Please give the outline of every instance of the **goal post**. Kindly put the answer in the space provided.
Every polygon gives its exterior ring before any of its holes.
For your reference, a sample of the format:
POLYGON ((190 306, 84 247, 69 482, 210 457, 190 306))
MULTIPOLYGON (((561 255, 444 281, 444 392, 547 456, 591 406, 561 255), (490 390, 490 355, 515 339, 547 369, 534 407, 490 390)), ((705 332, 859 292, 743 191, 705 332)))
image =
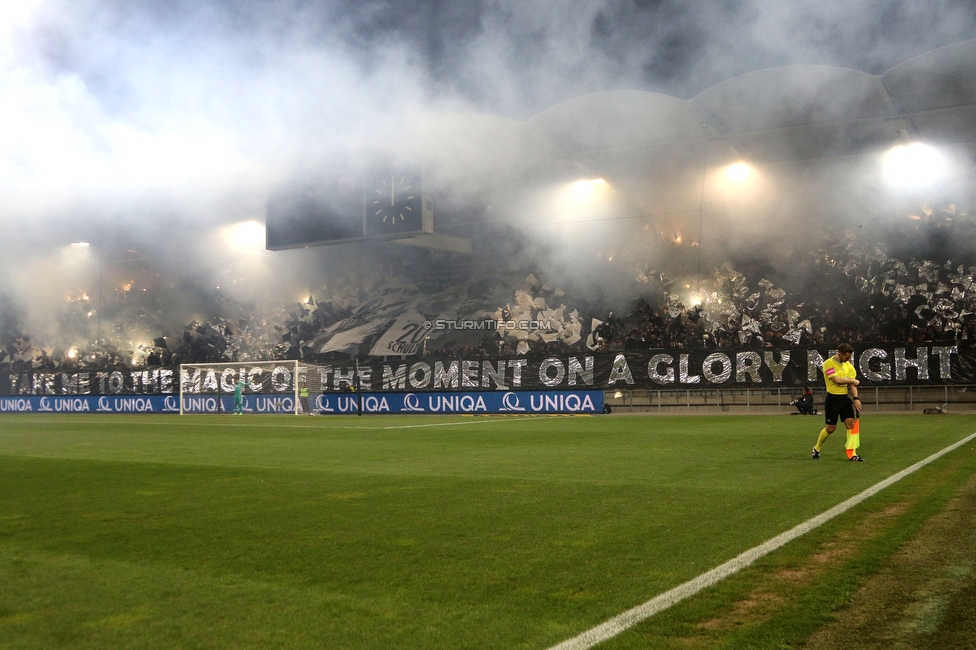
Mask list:
POLYGON ((235 414, 235 390, 238 383, 242 383, 240 412, 244 414, 267 413, 290 414, 309 414, 313 396, 322 393, 321 374, 317 366, 292 360, 288 361, 266 361, 211 363, 186 363, 180 365, 179 398, 181 415, 190 413, 235 414))

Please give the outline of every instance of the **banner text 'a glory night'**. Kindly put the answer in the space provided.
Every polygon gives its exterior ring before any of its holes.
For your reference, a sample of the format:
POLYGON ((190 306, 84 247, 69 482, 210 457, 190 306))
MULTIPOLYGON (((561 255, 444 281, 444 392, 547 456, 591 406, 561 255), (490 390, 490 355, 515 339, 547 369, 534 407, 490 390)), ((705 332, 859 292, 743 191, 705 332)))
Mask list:
MULTIPOLYGON (((474 360, 430 357, 357 364, 354 360, 325 363, 308 368, 323 393, 342 393, 357 384, 365 392, 433 392, 590 390, 628 388, 796 387, 822 384, 821 364, 835 352, 829 348, 775 350, 652 350, 590 355, 572 354, 534 358, 515 357, 474 360)), ((162 395, 179 393, 181 382, 184 394, 232 393, 237 380, 245 381, 244 393, 258 395, 294 393, 296 378, 288 368, 250 367, 245 364, 233 369, 197 367, 188 372, 165 368, 141 371, 0 373, 0 395, 162 395)), ((966 342, 955 345, 869 347, 857 350, 853 360, 863 385, 976 384, 976 345, 966 342)))

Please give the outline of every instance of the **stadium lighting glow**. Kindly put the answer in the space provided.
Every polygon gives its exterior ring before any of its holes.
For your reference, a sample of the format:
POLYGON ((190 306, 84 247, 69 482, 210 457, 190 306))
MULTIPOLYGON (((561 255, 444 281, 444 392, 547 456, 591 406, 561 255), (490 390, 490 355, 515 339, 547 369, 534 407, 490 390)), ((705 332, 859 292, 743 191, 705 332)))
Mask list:
POLYGON ((604 179, 600 178, 594 179, 584 179, 573 182, 570 186, 570 193, 572 197, 578 200, 587 199, 593 197, 596 192, 605 190, 608 185, 604 179))
POLYGON ((705 190, 708 200, 734 202, 729 208, 739 211, 747 211, 756 207, 747 203, 761 200, 768 195, 767 189, 768 179, 762 169, 748 162, 742 160, 716 167, 708 176, 710 180, 705 190))
POLYGON ((60 247, 59 251, 64 270, 70 275, 91 271, 90 265, 94 261, 95 251, 88 242, 78 241, 60 247))
POLYGON ((892 184, 911 187, 926 185, 936 180, 943 175, 945 168, 945 161, 941 153, 933 147, 919 142, 906 145, 901 145, 894 147, 886 153, 883 159, 883 168, 886 177, 892 184))
POLYGON ((755 169, 750 165, 741 161, 728 166, 725 170, 725 178, 729 183, 738 185, 746 182, 753 176, 755 169))
POLYGON ((601 178, 593 178, 595 179, 577 181, 569 187, 574 199, 589 199, 597 190, 602 189, 606 186, 607 182, 601 178))
POLYGON ((589 178, 555 184, 550 186, 544 186, 526 196, 525 210, 536 215, 540 224, 551 223, 566 224, 560 231, 560 236, 573 238, 581 235, 582 231, 572 224, 579 224, 606 219, 618 209, 614 199, 615 192, 613 186, 602 178, 589 178))
POLYGON ((254 220, 235 224, 224 229, 223 236, 228 245, 237 250, 242 251, 256 251, 263 250, 265 246, 265 229, 264 225, 254 220))

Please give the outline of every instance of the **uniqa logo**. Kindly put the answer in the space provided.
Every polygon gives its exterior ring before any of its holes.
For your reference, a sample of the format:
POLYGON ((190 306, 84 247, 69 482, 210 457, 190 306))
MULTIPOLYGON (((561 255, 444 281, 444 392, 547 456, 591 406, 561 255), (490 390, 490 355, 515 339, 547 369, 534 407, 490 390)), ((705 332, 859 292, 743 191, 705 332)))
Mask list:
POLYGON ((154 412, 150 398, 143 398, 114 398, 114 412, 154 412))
POLYGON ((335 412, 335 410, 331 407, 330 403, 329 398, 323 395, 319 395, 314 401, 314 406, 316 411, 323 412, 335 412))
POLYGON ((216 398, 210 397, 183 397, 183 411, 192 413, 207 412, 217 412, 217 402, 216 398))
POLYGON ((165 398, 163 408, 163 412, 179 412, 179 403, 176 397, 171 395, 165 398))
POLYGON ((530 395, 530 407, 533 412, 567 412, 594 411, 596 410, 589 395, 581 396, 575 393, 567 394, 550 394, 530 395), (536 397, 538 397, 538 405, 536 402, 536 397))
POLYGON ((357 398, 343 395, 335 396, 335 405, 333 406, 329 397, 321 395, 315 399, 316 410, 325 413, 354 413, 358 412, 358 405, 357 398))
POLYGON ((480 396, 476 398, 471 395, 435 395, 428 398, 428 405, 431 412, 462 412, 487 411, 484 399, 480 396))
POLYGON ((363 398, 363 409, 367 412, 390 412, 390 408, 386 397, 378 397, 370 395, 363 398))
POLYGON ((294 399, 289 397, 279 398, 256 397, 255 404, 257 412, 270 412, 274 413, 283 412, 294 412, 294 399))
POLYGON ((407 393, 403 399, 403 411, 410 412, 424 412, 424 410, 417 395, 412 393, 407 393))
POLYGON ((99 397, 96 412, 110 412, 112 411, 110 403, 108 397, 99 397))
POLYGON ((50 399, 46 397, 42 397, 39 401, 39 405, 38 412, 51 412, 54 410, 52 409, 50 399))
POLYGON ((29 412, 33 410, 32 405, 29 399, 21 398, 0 398, 0 412, 29 412))
POLYGON ((519 398, 517 394, 512 392, 506 392, 502 399, 502 406, 498 411, 507 412, 525 412, 525 407, 521 407, 519 398))
POLYGON ((90 409, 88 400, 81 398, 68 398, 55 401, 55 407, 58 412, 88 412, 90 409))

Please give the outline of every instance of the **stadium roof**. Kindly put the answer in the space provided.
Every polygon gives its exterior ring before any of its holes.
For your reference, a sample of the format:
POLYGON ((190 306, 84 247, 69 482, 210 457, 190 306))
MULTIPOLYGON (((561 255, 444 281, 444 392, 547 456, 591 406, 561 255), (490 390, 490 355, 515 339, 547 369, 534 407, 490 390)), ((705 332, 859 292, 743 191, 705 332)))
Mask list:
POLYGON ((601 177, 610 182, 624 214, 637 218, 701 213, 706 194, 718 201, 719 194, 705 190, 703 171, 716 171, 741 159, 792 180, 796 198, 799 179, 808 185, 808 206, 839 178, 852 177, 864 157, 883 153, 895 145, 919 140, 953 149, 958 180, 969 184, 976 159, 976 39, 927 52, 876 75, 840 67, 820 65, 796 65, 759 70, 729 79, 686 99, 658 93, 630 90, 609 91, 579 96, 557 104, 523 122, 499 116, 479 114, 444 115, 427 119, 405 138, 403 150, 418 153, 424 161, 427 187, 438 192, 440 223, 464 222, 472 206, 504 205, 507 198, 548 183, 601 177))
POLYGON ((913 127, 920 137, 973 144, 976 140, 976 39, 941 48, 914 58, 891 69, 880 76, 890 95, 896 112, 909 116, 913 127))
POLYGON ((823 65, 798 65, 759 70, 727 80, 687 99, 651 92, 624 90, 589 94, 564 101, 523 122, 486 115, 445 116, 427 122, 422 139, 431 182, 456 194, 463 188, 495 195, 540 181, 604 177, 623 193, 631 214, 676 214, 700 210, 702 199, 702 171, 743 159, 759 165, 801 169, 888 150, 892 145, 919 140, 955 147, 972 159, 976 153, 976 39, 935 50, 905 62, 879 75, 823 65))
POLYGON ((524 122, 491 115, 448 115, 426 120, 405 150, 419 151, 427 164, 425 178, 445 196, 483 197, 485 205, 538 183, 600 176, 611 182, 626 204, 628 215, 676 215, 700 211, 703 199, 703 169, 716 170, 739 159, 801 176, 808 169, 832 167, 835 162, 881 153, 894 145, 919 140, 952 148, 970 162, 959 169, 968 171, 976 158, 976 39, 944 47, 910 59, 879 75, 833 66, 797 65, 760 70, 734 77, 687 99, 651 92, 628 90, 602 92, 576 97, 551 107, 524 122))
POLYGON ((691 146, 686 140, 726 140, 740 155, 766 163, 797 161, 858 154, 893 144, 900 139, 931 139, 942 143, 972 145, 976 142, 976 39, 948 46, 913 58, 878 76, 832 66, 798 65, 766 69, 738 76, 705 90, 689 100, 642 91, 613 91, 581 96, 556 105, 529 119, 525 124, 567 156, 607 149, 631 149, 668 143, 674 148, 691 146))

